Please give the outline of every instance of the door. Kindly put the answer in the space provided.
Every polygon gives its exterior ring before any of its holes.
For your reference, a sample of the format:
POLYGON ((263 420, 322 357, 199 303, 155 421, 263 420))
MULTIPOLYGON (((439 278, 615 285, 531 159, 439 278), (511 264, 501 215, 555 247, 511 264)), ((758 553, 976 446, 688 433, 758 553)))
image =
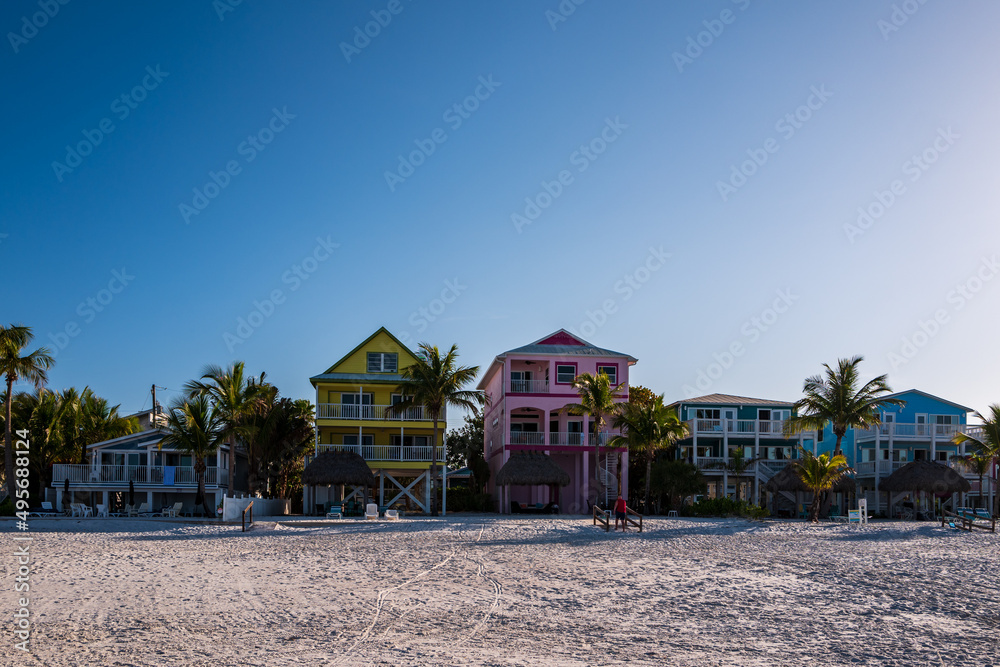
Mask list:
POLYGON ((530 391, 532 371, 511 371, 511 393, 527 393, 530 391))
POLYGON ((371 410, 364 410, 363 406, 370 406, 372 403, 372 394, 343 393, 341 396, 342 412, 342 418, 349 419, 356 419, 363 418, 363 414, 371 410))
POLYGON ((915 417, 916 422, 915 431, 915 435, 921 437, 925 437, 928 435, 927 428, 927 414, 917 414, 915 417))
POLYGON ((758 409, 758 415, 759 433, 771 433, 771 423, 772 415, 770 409, 758 409))
POLYGON ((579 420, 575 420, 567 422, 567 444, 574 445, 579 445, 583 444, 583 422, 579 420))

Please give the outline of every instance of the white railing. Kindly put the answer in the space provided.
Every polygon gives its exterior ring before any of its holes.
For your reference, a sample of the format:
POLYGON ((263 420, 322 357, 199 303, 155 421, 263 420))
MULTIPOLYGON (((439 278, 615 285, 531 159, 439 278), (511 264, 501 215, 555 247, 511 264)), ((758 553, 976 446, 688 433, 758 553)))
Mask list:
POLYGON ((766 437, 783 438, 784 420, 750 420, 728 419, 694 419, 687 421, 689 429, 697 434, 718 435, 726 434, 730 436, 753 436, 759 434, 766 437))
POLYGON ((512 394, 523 393, 549 393, 549 384, 547 380, 519 380, 513 379, 508 382, 507 392, 512 394))
MULTIPOLYGON (((432 460, 432 446, 368 445, 320 444, 319 452, 332 451, 349 451, 360 454, 367 461, 387 461, 428 462, 432 460)), ((437 461, 443 461, 444 453, 443 447, 437 447, 437 461)))
POLYGON ((721 466, 726 463, 727 459, 723 457, 699 457, 697 461, 697 466, 701 469, 721 469, 721 466))
MULTIPOLYGON (((64 484, 67 478, 71 484, 102 485, 127 485, 131 482, 141 485, 164 485, 164 470, 170 466, 102 465, 88 465, 54 464, 53 469, 53 486, 64 484)), ((197 486, 197 475, 193 466, 172 466, 174 474, 173 486, 197 486)), ((228 471, 217 467, 207 467, 204 473, 206 486, 228 485, 228 471)))
MULTIPOLYGON (((400 414, 391 414, 387 417, 387 412, 391 405, 368 405, 328 404, 317 404, 317 418, 324 419, 369 420, 412 421, 431 421, 432 419, 425 407, 417 406, 404 409, 400 414)), ((443 422, 446 417, 442 414, 438 419, 443 422)))
POLYGON ((512 431, 509 435, 509 443, 516 445, 541 445, 545 444, 544 433, 538 432, 528 432, 512 431))
POLYGON ((873 440, 878 432, 879 439, 886 440, 892 435, 893 439, 940 440, 949 440, 957 433, 962 432, 977 438, 982 433, 982 427, 957 424, 921 424, 890 422, 866 429, 858 429, 856 433, 856 440, 873 440))
POLYGON ((519 445, 539 445, 594 447, 597 440, 601 446, 605 446, 617 433, 602 433, 598 436, 592 433, 588 434, 577 432, 553 432, 548 434, 548 440, 546 441, 544 432, 522 432, 514 431, 509 434, 508 444, 519 445))
POLYGON ((908 463, 907 461, 888 461, 885 460, 876 462, 871 461, 861 462, 855 465, 855 469, 859 477, 864 476, 874 476, 877 462, 878 472, 879 476, 884 476, 892 473, 908 463))

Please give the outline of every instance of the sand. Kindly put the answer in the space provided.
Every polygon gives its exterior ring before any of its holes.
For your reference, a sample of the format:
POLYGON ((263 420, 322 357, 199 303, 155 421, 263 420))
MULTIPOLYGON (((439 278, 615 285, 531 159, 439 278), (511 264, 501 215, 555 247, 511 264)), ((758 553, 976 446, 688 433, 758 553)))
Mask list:
MULTIPOLYGON (((460 516, 373 523, 348 521, 287 527, 267 519, 245 534, 237 527, 133 519, 33 520, 32 656, 11 650, 8 631, 0 656, 4 664, 61 666, 78 665, 550 665, 631 664, 670 665, 1000 665, 1000 535, 966 533, 927 523, 878 523, 868 527, 732 520, 649 520, 644 533, 604 533, 582 518, 460 516)), ((0 600, 5 616, 14 606, 12 585, 4 584, 0 600)), ((14 581, 12 549, 4 548, 5 582, 14 581)), ((10 537, 13 526, 5 521, 0 525, 10 537)))

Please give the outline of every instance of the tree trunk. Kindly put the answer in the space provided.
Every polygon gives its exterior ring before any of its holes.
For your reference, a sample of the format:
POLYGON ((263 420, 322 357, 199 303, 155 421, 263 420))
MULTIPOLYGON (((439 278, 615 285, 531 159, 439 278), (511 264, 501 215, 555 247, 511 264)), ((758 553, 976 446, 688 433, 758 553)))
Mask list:
POLYGON ((818 523, 819 519, 819 513, 823 495, 822 492, 814 490, 814 496, 810 508, 810 521, 813 523, 818 523))
POLYGON ((229 451, 228 455, 229 465, 229 496, 235 498, 236 471, 235 440, 235 436, 229 436, 229 451))
POLYGON ((8 373, 6 377, 7 392, 5 408, 4 464, 4 468, 7 484, 7 489, 9 497, 13 500, 15 496, 14 458, 12 444, 12 402, 13 398, 12 394, 13 376, 8 373))
POLYGON ((617 493, 618 497, 622 495, 621 468, 621 453, 619 450, 616 455, 616 473, 617 493))
MULTIPOLYGON (((842 455, 842 451, 841 447, 843 436, 838 434, 835 445, 834 456, 842 455)), ((876 463, 876 475, 878 474, 877 467, 878 467, 876 463)))
POLYGON ((436 495, 434 486, 437 476, 437 455, 438 425, 439 413, 435 410, 433 414, 433 427, 432 456, 432 462, 430 476, 428 483, 430 487, 430 513, 432 517, 440 516, 437 509, 436 495))
POLYGON ((198 482, 195 504, 201 504, 208 517, 214 517, 215 513, 214 508, 211 508, 205 493, 205 467, 203 462, 202 464, 196 467, 196 471, 198 482))

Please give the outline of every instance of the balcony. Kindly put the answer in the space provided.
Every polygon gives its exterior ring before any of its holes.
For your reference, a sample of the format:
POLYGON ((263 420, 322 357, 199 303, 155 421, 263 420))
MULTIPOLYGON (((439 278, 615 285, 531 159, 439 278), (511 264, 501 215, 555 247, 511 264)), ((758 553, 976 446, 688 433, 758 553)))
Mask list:
POLYGON ((549 393, 549 384, 548 380, 515 380, 508 381, 507 388, 507 394, 545 394, 549 393))
MULTIPOLYGON (((416 421, 433 421, 425 407, 419 406, 408 408, 401 413, 386 417, 387 412, 391 405, 367 405, 333 404, 326 403, 317 405, 317 419, 361 420, 416 421)), ((444 421, 446 418, 443 412, 438 421, 444 421)))
MULTIPOLYGON (((432 458, 432 446, 368 445, 321 444, 318 449, 320 453, 331 451, 350 451, 360 454, 366 461, 393 462, 430 462, 432 458)), ((444 461, 444 447, 437 447, 437 461, 444 461)))
POLYGON ((704 436, 754 437, 758 435, 762 437, 784 439, 783 429, 785 420, 747 420, 725 419, 691 419, 686 422, 691 433, 704 436))
POLYGON ((983 427, 958 424, 916 424, 891 422, 867 429, 857 429, 856 434, 856 442, 875 440, 876 433, 881 441, 887 441, 891 436, 893 440, 933 441, 950 441, 956 433, 960 432, 977 438, 981 437, 983 427))
MULTIPOLYGON (((174 480, 172 485, 164 484, 164 470, 170 466, 96 465, 55 464, 53 468, 53 486, 60 486, 68 479, 71 486, 77 485, 92 486, 127 486, 131 482, 138 486, 197 486, 197 476, 192 466, 173 466, 174 480)), ((206 486, 228 486, 228 470, 216 467, 207 467, 204 474, 206 486)))
MULTIPOLYGON (((546 441, 546 433, 540 432, 511 431, 508 436, 507 443, 513 445, 548 446, 567 446, 594 447, 598 437, 594 434, 587 434, 576 432, 549 433, 546 441)), ((599 441, 601 446, 606 445, 610 439, 617 435, 613 433, 601 433, 599 441)))
POLYGON ((889 475, 908 463, 907 461, 893 461, 883 460, 878 462, 872 461, 860 462, 855 467, 857 477, 875 477, 876 463, 878 463, 878 477, 884 477, 889 475))

